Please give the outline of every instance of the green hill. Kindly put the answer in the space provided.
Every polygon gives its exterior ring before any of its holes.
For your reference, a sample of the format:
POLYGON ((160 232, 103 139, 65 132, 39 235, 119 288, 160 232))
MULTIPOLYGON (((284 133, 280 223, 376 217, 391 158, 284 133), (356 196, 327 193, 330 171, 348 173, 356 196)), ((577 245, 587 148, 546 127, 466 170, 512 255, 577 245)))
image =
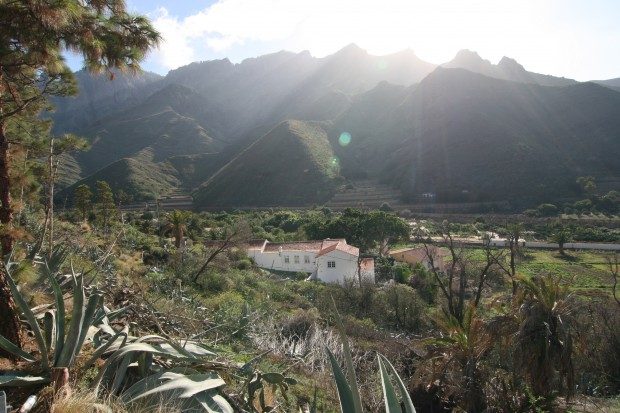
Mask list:
POLYGON ((243 151, 217 172, 194 193, 195 204, 199 207, 208 206, 228 206, 251 205, 259 206, 280 205, 305 205, 324 202, 330 198, 341 179, 337 162, 334 157, 327 135, 321 126, 315 123, 296 121, 284 121, 243 151))
POLYGON ((169 193, 180 185, 181 181, 177 176, 177 172, 169 162, 153 162, 151 151, 147 149, 134 158, 123 158, 108 165, 85 178, 77 182, 58 194, 58 199, 71 198, 76 187, 82 184, 89 185, 94 192, 96 182, 100 180, 107 181, 115 193, 121 190, 132 196, 134 201, 149 200, 169 193))

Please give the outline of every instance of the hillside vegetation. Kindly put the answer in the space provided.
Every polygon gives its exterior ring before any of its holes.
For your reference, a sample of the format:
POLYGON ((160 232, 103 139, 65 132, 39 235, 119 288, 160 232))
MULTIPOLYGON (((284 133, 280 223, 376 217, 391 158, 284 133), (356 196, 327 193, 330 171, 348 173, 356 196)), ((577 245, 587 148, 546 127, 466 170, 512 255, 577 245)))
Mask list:
POLYGON ((243 151, 206 181, 194 194, 195 202, 198 206, 256 205, 261 206, 280 205, 304 205, 310 203, 323 203, 331 196, 340 178, 339 167, 332 150, 326 133, 319 124, 299 121, 287 121, 280 124, 243 151))

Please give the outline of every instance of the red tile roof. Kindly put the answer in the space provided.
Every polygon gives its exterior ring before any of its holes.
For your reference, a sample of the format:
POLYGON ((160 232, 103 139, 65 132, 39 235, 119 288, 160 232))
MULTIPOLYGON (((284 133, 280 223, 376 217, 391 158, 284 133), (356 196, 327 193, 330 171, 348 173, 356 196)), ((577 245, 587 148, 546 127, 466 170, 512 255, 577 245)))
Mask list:
POLYGON ((339 241, 338 243, 333 243, 325 248, 321 249, 317 255, 317 257, 326 254, 335 250, 341 251, 355 256, 359 256, 359 248, 346 244, 346 242, 339 241))
POLYGON ((339 250, 352 255, 359 256, 359 248, 347 244, 345 239, 326 239, 324 240, 316 240, 280 243, 273 243, 263 240, 252 240, 247 243, 249 249, 258 249, 264 252, 293 251, 302 251, 315 252, 319 256, 335 250, 339 250))

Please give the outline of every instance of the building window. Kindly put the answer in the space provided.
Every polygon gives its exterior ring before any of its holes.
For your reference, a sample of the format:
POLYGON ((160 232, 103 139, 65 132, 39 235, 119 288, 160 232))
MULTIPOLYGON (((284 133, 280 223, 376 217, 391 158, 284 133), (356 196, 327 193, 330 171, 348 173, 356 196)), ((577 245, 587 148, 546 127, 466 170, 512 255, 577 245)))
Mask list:
POLYGON ((288 254, 287 256, 284 256, 284 261, 285 263, 289 263, 290 262, 288 254))
POLYGON ((297 255, 295 255, 294 258, 294 262, 295 264, 299 264, 300 262, 299 256, 297 255))
POLYGON ((305 257, 304 255, 304 262, 305 264, 309 264, 310 262, 310 257, 306 255, 305 257))
POLYGON ((336 266, 336 262, 334 261, 328 261, 327 264, 328 268, 335 268, 336 266))

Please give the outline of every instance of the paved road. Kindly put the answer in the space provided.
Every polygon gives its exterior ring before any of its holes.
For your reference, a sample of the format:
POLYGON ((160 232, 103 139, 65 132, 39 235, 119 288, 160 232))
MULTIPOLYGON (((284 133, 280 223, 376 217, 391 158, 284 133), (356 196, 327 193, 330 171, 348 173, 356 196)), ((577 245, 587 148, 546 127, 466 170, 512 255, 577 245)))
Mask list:
MULTIPOLYGON (((620 244, 612 243, 571 242, 571 243, 564 243, 564 249, 569 250, 596 250, 615 251, 620 252, 620 244)), ((527 248, 540 249, 559 249, 559 245, 557 243, 553 243, 537 241, 520 241, 520 245, 527 248)), ((478 238, 462 238, 454 237, 454 241, 465 245, 476 246, 482 246, 482 240, 478 238)), ((491 245, 498 247, 504 247, 508 246, 508 242, 504 239, 495 238, 491 240, 491 245)), ((433 237, 432 240, 439 244, 443 244, 443 238, 439 237, 433 237)))

